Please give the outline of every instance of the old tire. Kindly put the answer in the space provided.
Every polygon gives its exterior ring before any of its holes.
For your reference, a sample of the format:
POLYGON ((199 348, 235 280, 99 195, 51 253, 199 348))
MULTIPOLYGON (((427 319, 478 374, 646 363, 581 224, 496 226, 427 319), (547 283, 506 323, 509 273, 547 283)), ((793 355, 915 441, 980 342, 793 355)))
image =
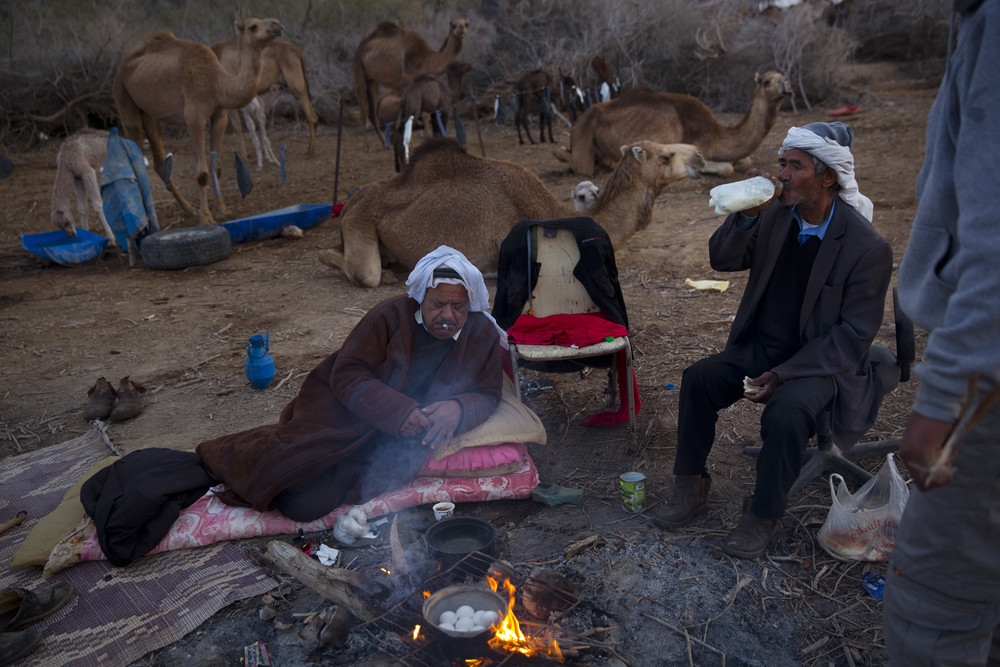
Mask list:
POLYGON ((215 262, 230 257, 232 245, 230 234, 223 226, 195 226, 184 228, 172 229, 154 233, 143 238, 139 244, 143 263, 149 269, 181 269, 215 262))

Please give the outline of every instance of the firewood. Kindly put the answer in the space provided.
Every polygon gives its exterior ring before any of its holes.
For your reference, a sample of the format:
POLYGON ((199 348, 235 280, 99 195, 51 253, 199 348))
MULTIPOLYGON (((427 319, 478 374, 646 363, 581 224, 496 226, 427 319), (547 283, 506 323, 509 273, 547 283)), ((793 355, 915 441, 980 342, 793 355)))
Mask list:
POLYGON ((313 590, 327 600, 344 608, 362 622, 367 622, 378 616, 379 612, 358 596, 352 589, 367 590, 371 587, 361 579, 359 573, 349 571, 333 572, 337 568, 328 568, 315 561, 301 551, 288 543, 276 540, 268 544, 266 555, 275 565, 313 590))
POLYGON ((597 544, 600 539, 596 534, 583 539, 571 542, 562 550, 565 558, 570 559, 577 555, 582 551, 597 544))

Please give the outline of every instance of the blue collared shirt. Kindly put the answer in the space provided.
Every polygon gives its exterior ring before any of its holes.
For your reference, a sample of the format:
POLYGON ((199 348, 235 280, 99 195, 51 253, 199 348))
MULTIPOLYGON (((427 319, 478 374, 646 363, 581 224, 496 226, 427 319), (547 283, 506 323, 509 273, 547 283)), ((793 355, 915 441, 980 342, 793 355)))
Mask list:
POLYGON ((792 207, 792 215, 799 224, 800 228, 798 235, 798 240, 800 245, 806 241, 810 235, 818 236, 821 241, 824 237, 835 210, 836 200, 833 201, 829 215, 821 224, 815 225, 808 223, 802 218, 796 205, 792 207))

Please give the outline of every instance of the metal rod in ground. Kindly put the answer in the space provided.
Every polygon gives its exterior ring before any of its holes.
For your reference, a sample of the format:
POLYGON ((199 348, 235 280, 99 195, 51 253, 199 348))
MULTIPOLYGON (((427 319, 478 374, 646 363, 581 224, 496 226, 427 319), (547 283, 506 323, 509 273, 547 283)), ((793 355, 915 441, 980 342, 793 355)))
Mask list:
POLYGON ((339 176, 340 160, 342 136, 343 108, 343 98, 341 98, 339 104, 338 125, 336 151, 334 180, 333 203, 335 206, 338 201, 339 187, 339 176))
POLYGON ((477 107, 478 103, 474 94, 472 85, 470 83, 469 92, 472 103, 473 116, 481 151, 482 157, 486 157, 485 149, 478 118, 478 111, 477 107))

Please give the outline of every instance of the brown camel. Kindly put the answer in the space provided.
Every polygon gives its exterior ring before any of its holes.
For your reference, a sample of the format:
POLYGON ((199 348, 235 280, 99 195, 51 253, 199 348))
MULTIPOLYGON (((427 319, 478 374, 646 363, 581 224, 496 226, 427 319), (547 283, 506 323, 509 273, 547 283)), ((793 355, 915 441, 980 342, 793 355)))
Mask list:
MULTIPOLYGON (((401 92, 420 74, 443 75, 448 64, 457 58, 468 30, 468 21, 462 17, 450 22, 449 35, 438 51, 434 51, 423 37, 414 31, 402 28, 388 21, 380 23, 373 32, 361 40, 352 60, 352 69, 355 91, 360 109, 362 126, 370 120, 377 134, 378 128, 373 113, 380 86, 401 92)), ((369 149, 368 133, 364 132, 365 151, 369 149)))
MULTIPOLYGON (((186 126, 191 136, 197 163, 197 179, 201 192, 199 212, 201 224, 213 224, 208 205, 209 172, 205 136, 207 123, 211 122, 211 150, 219 154, 227 120, 227 110, 243 108, 257 95, 261 50, 281 33, 282 27, 278 20, 249 18, 236 24, 239 34, 240 52, 239 67, 234 75, 226 71, 210 48, 197 42, 179 39, 166 30, 147 35, 142 46, 125 58, 115 79, 113 94, 126 137, 141 146, 144 132, 149 141, 154 160, 154 170, 163 178, 162 166, 165 158, 162 130, 163 123, 186 126)), ((193 214, 194 210, 168 177, 164 181, 184 210, 193 214)), ((220 215, 229 215, 221 196, 217 194, 216 201, 220 215)))
POLYGON ((394 151, 395 171, 401 171, 403 165, 408 161, 409 151, 409 138, 406 128, 411 119, 420 119, 425 137, 444 134, 452 99, 448 85, 436 77, 426 74, 421 74, 404 90, 400 99, 399 108, 391 134, 394 151), (435 120, 433 115, 439 115, 441 122, 440 128, 435 120))
POLYGON ((541 70, 533 70, 520 78, 515 85, 517 104, 517 110, 515 114, 515 124, 520 145, 525 143, 521 135, 522 125, 531 144, 535 144, 530 131, 529 113, 537 112, 539 119, 540 144, 545 142, 545 129, 548 128, 549 142, 554 144, 552 133, 552 115, 551 111, 552 95, 552 78, 548 73, 541 70))
MULTIPOLYGON (((432 138, 416 149, 408 166, 394 177, 365 186, 347 202, 341 216, 342 252, 327 250, 320 254, 320 262, 343 270, 352 282, 370 288, 396 280, 392 272, 383 272, 383 267, 396 262, 410 269, 423 256, 443 243, 462 251, 482 272, 495 275, 501 241, 515 224, 524 219, 550 219, 578 215, 575 211, 558 200, 530 170, 513 163, 471 156, 454 138, 432 138)), ((621 148, 622 160, 601 191, 600 197, 588 213, 606 229, 615 247, 621 247, 633 234, 650 224, 653 203, 669 182, 696 176, 704 161, 692 145, 663 145, 645 141, 621 148)))
MULTIPOLYGON (((261 95, 271 90, 272 86, 280 85, 288 89, 302 108, 309 125, 310 138, 306 154, 307 159, 314 157, 318 117, 312 106, 306 74, 306 64, 304 54, 295 44, 282 40, 275 40, 265 47, 261 55, 261 70, 257 93, 261 95)), ((216 43, 211 48, 227 71, 235 72, 239 64, 239 53, 238 36, 228 40, 216 43)))
POLYGON ((643 139, 666 143, 684 142, 696 145, 708 161, 704 172, 727 176, 733 173, 732 163, 743 160, 757 149, 774 124, 784 96, 792 91, 786 76, 776 71, 770 71, 756 78, 756 84, 750 105, 740 121, 733 125, 722 125, 702 102, 688 95, 652 91, 645 87, 634 88, 612 100, 591 106, 572 127, 570 152, 555 150, 556 157, 569 162, 574 172, 587 176, 593 175, 598 166, 608 166, 615 157, 618 146, 643 139))

